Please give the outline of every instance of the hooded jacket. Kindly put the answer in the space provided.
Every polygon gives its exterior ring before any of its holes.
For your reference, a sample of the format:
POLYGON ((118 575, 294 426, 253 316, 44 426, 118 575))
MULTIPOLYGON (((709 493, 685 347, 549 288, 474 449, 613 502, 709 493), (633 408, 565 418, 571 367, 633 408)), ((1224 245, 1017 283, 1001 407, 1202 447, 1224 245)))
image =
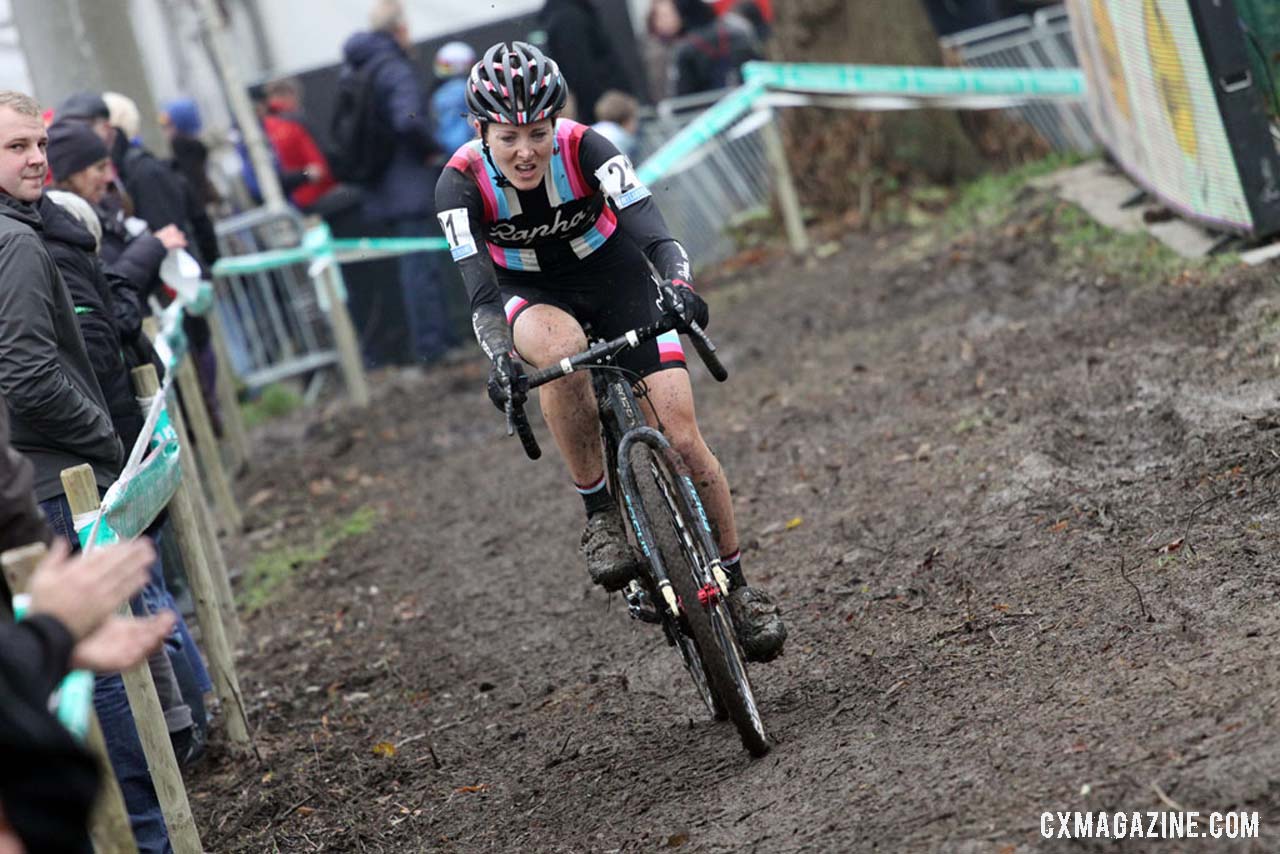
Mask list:
POLYGON ((387 167, 377 181, 365 187, 365 213, 370 219, 388 221, 416 218, 430 218, 433 225, 433 191, 439 170, 428 166, 428 159, 441 153, 435 146, 428 101, 418 68, 388 32, 362 32, 351 36, 343 46, 344 61, 356 72, 370 63, 377 63, 372 79, 373 99, 384 122, 394 132, 395 144, 387 167))
MULTIPOLYGON (((684 30, 675 49, 673 59, 674 92, 678 96, 736 86, 742 84, 741 67, 745 62, 762 58, 762 49, 754 29, 746 19, 734 12, 729 12, 721 17, 695 25, 686 20, 684 30)), ((686 5, 698 2, 707 14, 711 14, 701 0, 686 0, 686 5)))
POLYGON ((0 390, 11 416, 12 446, 34 463, 34 490, 40 502, 64 494, 60 476, 61 470, 89 462, 100 487, 109 487, 119 473, 123 453, 77 324, 74 306, 56 266, 42 241, 43 221, 33 207, 0 192, 0 390))
POLYGON ((127 455, 144 426, 144 418, 134 393, 118 327, 113 295, 101 262, 96 253, 96 242, 91 233, 73 216, 45 195, 35 206, 44 224, 44 242, 61 274, 75 308, 76 317, 95 376, 103 393, 112 422, 127 455))

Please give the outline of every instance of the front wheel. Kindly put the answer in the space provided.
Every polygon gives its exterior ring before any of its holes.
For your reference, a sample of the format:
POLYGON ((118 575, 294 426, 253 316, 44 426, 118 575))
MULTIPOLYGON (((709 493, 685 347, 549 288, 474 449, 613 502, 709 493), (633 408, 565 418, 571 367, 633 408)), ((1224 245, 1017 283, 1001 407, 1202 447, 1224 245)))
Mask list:
POLYGON ((728 715, 736 727, 745 747, 754 756, 764 756, 770 747, 746 672, 745 661, 725 602, 714 582, 705 545, 707 538, 694 527, 705 518, 689 480, 678 463, 673 464, 674 451, 659 452, 639 442, 629 450, 629 460, 641 502, 649 518, 656 544, 679 603, 710 691, 716 701, 714 711, 728 715))

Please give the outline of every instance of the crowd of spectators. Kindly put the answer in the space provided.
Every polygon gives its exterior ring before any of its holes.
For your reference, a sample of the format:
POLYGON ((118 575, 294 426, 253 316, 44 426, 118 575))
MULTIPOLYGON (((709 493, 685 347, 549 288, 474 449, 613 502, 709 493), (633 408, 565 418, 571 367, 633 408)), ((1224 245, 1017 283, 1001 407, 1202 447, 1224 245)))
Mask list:
MULTIPOLYGON (((205 698, 212 687, 201 656, 169 592, 157 547, 169 527, 163 514, 129 552, 130 580, 107 595, 86 580, 84 567, 110 561, 110 552, 68 565, 65 555, 78 547, 74 520, 60 476, 63 470, 88 463, 102 492, 114 482, 144 425, 128 371, 156 359, 140 327, 150 299, 164 297, 158 272, 167 251, 185 248, 199 254, 198 214, 178 169, 141 147, 136 105, 115 93, 78 93, 45 117, 31 96, 3 91, 0 95, 0 397, 0 469, 4 548, 37 541, 55 544, 50 571, 32 581, 32 613, 48 614, 2 630, 0 677, 6 681, 0 740, 53 762, 40 786, 32 786, 41 763, 3 762, 6 772, 0 790, 0 844, 15 836, 31 851, 78 850, 49 840, 84 837, 84 815, 95 777, 80 751, 49 722, 41 704, 59 675, 76 662, 84 638, 91 636, 123 598, 143 620, 107 628, 105 644, 131 638, 136 658, 79 656, 79 662, 97 666, 93 703, 141 852, 169 851, 167 832, 120 676, 114 671, 145 657, 155 679, 175 753, 184 765, 200 759, 208 723, 205 698), (67 789, 57 791, 55 768, 65 768, 67 789)), ((6 608, 11 600, 7 586, 0 597, 6 608)))

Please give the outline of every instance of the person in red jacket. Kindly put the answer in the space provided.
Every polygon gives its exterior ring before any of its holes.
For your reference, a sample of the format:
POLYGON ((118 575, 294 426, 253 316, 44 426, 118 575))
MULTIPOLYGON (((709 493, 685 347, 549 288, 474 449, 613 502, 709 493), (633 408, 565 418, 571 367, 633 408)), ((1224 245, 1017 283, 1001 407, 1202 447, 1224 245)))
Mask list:
POLYGON ((284 184, 293 203, 305 213, 338 184, 331 175, 327 160, 300 116, 300 85, 291 78, 272 82, 266 86, 266 111, 262 118, 264 130, 276 153, 284 184))

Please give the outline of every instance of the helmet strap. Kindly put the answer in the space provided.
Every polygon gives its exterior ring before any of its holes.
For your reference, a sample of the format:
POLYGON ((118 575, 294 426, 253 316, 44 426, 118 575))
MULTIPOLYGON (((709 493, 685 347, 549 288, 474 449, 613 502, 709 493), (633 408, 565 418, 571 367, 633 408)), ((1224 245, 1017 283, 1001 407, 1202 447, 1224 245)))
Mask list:
POLYGON ((496 177, 496 183, 501 188, 510 186, 510 182, 503 174, 496 164, 492 156, 491 150, 488 144, 486 135, 490 122, 481 120, 479 129, 483 152, 486 159, 493 171, 496 177))

